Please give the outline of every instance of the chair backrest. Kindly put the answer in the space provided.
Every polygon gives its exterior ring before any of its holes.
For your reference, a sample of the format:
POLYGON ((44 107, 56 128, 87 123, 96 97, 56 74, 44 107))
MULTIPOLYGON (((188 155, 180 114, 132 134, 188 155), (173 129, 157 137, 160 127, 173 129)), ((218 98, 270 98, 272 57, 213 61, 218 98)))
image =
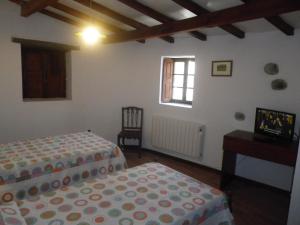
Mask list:
POLYGON ((143 121, 143 110, 144 109, 132 106, 131 106, 127 107, 122 107, 122 130, 131 130, 142 131, 143 121))

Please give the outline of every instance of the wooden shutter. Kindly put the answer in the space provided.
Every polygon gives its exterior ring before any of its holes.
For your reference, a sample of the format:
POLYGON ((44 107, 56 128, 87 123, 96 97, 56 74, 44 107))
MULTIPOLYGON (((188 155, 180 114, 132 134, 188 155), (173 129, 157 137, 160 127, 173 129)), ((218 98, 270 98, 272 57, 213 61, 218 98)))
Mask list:
POLYGON ((24 48, 26 49, 22 49, 22 62, 23 84, 23 98, 39 98, 43 97, 44 89, 43 79, 44 73, 44 63, 43 54, 41 51, 37 50, 28 49, 24 48))
POLYGON ((162 85, 162 102, 170 102, 172 98, 172 92, 173 74, 173 69, 174 63, 173 59, 169 58, 164 58, 163 64, 162 85))
POLYGON ((45 96, 48 98, 65 98, 66 96, 66 67, 65 52, 61 51, 48 51, 47 54, 47 74, 45 77, 45 96))
POLYGON ((66 64, 65 51, 53 50, 49 49, 26 47, 22 47, 22 62, 23 84, 23 98, 66 98, 66 64))

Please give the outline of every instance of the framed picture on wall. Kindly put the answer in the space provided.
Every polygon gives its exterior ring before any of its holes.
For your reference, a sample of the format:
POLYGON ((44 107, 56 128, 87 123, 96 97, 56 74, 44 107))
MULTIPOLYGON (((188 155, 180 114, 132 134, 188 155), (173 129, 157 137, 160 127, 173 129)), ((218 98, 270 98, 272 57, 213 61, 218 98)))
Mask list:
POLYGON ((231 60, 225 60, 221 61, 212 61, 212 76, 223 76, 221 77, 228 76, 232 76, 232 71, 233 61, 231 60))

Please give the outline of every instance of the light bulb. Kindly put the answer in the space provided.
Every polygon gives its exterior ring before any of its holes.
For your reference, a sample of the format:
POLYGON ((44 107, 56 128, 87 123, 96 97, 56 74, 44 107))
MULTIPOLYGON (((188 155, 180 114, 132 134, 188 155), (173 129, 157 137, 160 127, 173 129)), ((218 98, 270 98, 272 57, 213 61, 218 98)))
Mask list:
POLYGON ((106 37, 100 33, 99 29, 95 28, 97 27, 90 26, 85 28, 84 28, 82 32, 78 33, 82 38, 84 42, 88 45, 95 45, 99 40, 101 38, 106 37))

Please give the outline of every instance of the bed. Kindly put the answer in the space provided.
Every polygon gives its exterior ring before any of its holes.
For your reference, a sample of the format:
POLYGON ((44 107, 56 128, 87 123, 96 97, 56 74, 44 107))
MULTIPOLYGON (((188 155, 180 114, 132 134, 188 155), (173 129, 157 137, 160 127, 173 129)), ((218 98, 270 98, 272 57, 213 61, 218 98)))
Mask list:
POLYGON ((28 196, 33 196, 75 183, 93 177, 100 175, 105 175, 112 172, 124 169, 126 166, 126 160, 120 149, 114 144, 90 132, 81 132, 31 140, 24 140, 0 145, 0 202, 9 202, 15 199, 22 199, 28 196))
POLYGON ((148 163, 136 167, 104 176, 93 178, 68 186, 62 187, 54 191, 47 192, 34 196, 30 196, 22 200, 18 200, 5 205, 0 206, 0 224, 9 225, 23 224, 32 225, 92 225, 96 224, 113 225, 161 225, 165 224, 180 225, 233 225, 233 218, 231 214, 224 194, 220 191, 183 174, 163 165, 156 163, 148 163))

